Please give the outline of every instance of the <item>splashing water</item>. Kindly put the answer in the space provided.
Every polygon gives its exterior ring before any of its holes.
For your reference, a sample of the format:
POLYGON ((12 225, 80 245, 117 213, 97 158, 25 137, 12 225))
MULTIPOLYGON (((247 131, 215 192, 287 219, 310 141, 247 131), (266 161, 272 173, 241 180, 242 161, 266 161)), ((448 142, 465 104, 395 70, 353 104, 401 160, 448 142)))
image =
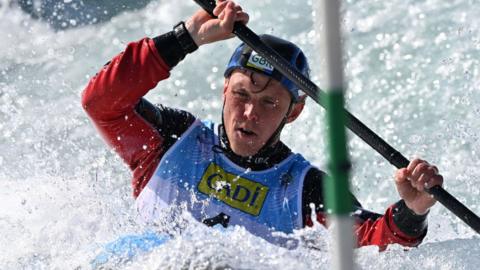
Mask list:
MULTIPOLYGON (((46 22, 34 20, 16 8, 1 6, 0 45, 0 216, 0 269, 90 269, 90 263, 104 244, 124 235, 142 232, 146 228, 137 222, 130 185, 130 173, 119 158, 103 143, 80 106, 80 93, 90 78, 129 42, 169 31, 176 22, 185 19, 197 9, 193 2, 153 1, 145 8, 120 14, 103 23, 55 32, 46 22)), ((346 98, 349 110, 406 156, 419 155, 438 165, 445 178, 445 188, 475 212, 480 214, 479 145, 480 123, 479 66, 480 52, 479 7, 472 1, 377 1, 369 3, 351 0, 344 3, 342 24, 345 37, 345 70, 348 83, 346 98)), ((299 231, 295 237, 306 239, 298 249, 288 250, 270 244, 235 226, 219 232, 189 221, 182 225, 182 234, 152 251, 110 267, 117 269, 154 269, 177 268, 213 269, 219 268, 250 269, 329 269, 328 231, 319 226, 299 231)), ((442 206, 438 205, 431 210, 429 232, 422 246, 406 251, 404 247, 394 245, 380 254, 375 246, 355 250, 357 268, 400 269, 474 269, 480 262, 480 238, 442 206)), ((161 83, 146 96, 151 101, 189 110, 201 118, 220 120, 221 105, 222 70, 238 41, 234 39, 202 47, 174 69, 170 79, 161 83)), ((310 59, 313 74, 318 74, 319 59, 315 45, 313 1, 246 1, 241 2, 251 16, 250 27, 259 33, 272 33, 291 40, 303 48, 310 59)), ((354 168, 352 172, 352 190, 367 209, 382 212, 398 199, 392 180, 394 169, 357 138, 350 136, 350 150, 354 168)), ((311 101, 301 117, 283 132, 283 140, 297 152, 301 152, 315 164, 324 168, 323 111, 311 101)))

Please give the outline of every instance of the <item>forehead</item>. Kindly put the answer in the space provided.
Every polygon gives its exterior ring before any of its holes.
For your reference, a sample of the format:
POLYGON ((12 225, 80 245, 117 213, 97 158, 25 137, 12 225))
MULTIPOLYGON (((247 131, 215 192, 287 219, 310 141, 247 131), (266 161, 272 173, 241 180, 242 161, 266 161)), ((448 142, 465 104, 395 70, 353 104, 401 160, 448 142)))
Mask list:
POLYGON ((274 79, 263 74, 245 69, 237 69, 233 71, 230 77, 229 88, 237 89, 242 88, 247 91, 255 94, 259 94, 272 95, 278 98, 284 98, 290 100, 290 94, 286 88, 278 81, 274 79))

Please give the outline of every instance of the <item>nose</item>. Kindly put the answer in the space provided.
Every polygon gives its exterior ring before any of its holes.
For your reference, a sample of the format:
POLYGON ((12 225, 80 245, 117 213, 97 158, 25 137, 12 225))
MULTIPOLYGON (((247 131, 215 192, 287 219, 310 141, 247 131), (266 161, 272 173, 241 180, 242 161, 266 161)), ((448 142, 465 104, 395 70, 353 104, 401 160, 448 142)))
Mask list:
POLYGON ((256 106, 251 102, 247 102, 249 103, 245 103, 245 106, 244 115, 248 120, 252 120, 254 121, 258 120, 258 115, 256 110, 256 106))

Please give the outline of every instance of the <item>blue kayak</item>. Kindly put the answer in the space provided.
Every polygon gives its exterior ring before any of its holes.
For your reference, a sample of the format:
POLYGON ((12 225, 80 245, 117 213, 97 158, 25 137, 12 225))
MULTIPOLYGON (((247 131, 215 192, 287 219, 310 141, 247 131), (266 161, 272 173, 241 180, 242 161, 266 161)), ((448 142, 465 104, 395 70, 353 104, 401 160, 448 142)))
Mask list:
POLYGON ((112 242, 105 244, 102 251, 91 261, 91 265, 94 270, 106 264, 116 264, 129 261, 136 256, 143 253, 147 253, 151 251, 155 248, 162 245, 170 239, 170 236, 165 234, 160 234, 152 232, 146 232, 139 235, 128 235, 122 236, 112 242))

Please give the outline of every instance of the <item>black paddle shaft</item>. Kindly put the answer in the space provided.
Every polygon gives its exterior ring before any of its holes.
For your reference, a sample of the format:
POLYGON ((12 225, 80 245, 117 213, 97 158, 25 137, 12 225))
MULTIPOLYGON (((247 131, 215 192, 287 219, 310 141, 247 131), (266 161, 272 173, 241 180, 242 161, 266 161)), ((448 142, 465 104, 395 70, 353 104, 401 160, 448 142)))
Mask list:
MULTIPOLYGON (((318 87, 272 49, 261 41, 259 36, 242 23, 235 22, 233 33, 241 40, 255 51, 265 58, 275 68, 299 87, 318 104, 325 108, 325 93, 318 87)), ((410 161, 349 112, 345 110, 347 120, 346 125, 349 129, 374 149, 397 168, 406 168, 410 161)), ((480 218, 439 185, 426 190, 433 197, 462 220, 480 235, 480 218)), ((213 11, 216 5, 215 0, 194 0, 214 18, 213 11)))

